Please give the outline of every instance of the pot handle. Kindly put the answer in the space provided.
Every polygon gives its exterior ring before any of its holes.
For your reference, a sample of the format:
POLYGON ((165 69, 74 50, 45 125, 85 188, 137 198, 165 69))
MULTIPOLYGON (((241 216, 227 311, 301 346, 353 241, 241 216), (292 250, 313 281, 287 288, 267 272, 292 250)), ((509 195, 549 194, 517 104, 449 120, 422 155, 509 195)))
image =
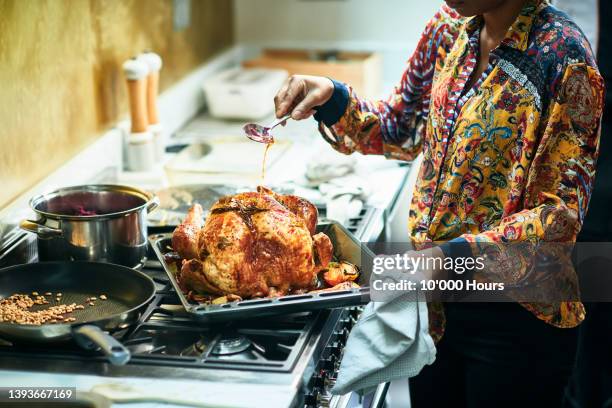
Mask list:
POLYGON ((98 346, 105 355, 110 363, 114 365, 124 365, 131 359, 131 352, 123 345, 110 335, 106 333, 98 327, 93 325, 83 325, 76 328, 74 328, 72 332, 75 339, 80 346, 87 349, 92 349, 98 346))
POLYGON ((31 220, 23 220, 20 224, 20 228, 24 230, 38 235, 42 237, 49 237, 58 236, 62 235, 62 230, 58 228, 53 228, 39 223, 39 222, 31 220))
POLYGON ((146 205, 147 213, 151 213, 152 212, 159 207, 160 203, 159 197, 155 195, 152 195, 146 205))

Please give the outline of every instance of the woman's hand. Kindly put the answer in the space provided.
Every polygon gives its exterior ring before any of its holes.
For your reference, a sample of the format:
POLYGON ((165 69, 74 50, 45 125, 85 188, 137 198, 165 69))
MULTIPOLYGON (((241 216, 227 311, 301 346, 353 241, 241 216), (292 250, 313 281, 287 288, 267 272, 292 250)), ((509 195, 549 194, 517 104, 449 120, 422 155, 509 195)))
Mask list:
POLYGON ((315 113, 314 108, 323 104, 329 100, 333 93, 334 89, 333 83, 329 78, 316 76, 300 75, 291 75, 285 82, 274 98, 276 116, 280 118, 290 113, 293 120, 298 120, 305 119, 311 116, 315 113))

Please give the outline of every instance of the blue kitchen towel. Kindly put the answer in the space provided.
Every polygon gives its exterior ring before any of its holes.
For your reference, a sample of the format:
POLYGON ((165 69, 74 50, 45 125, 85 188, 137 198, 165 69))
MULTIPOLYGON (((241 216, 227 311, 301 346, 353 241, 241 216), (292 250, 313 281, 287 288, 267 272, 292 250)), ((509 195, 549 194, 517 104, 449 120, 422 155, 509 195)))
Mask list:
POLYGON ((436 353, 435 345, 428 331, 428 318, 427 305, 420 290, 403 293, 385 302, 371 302, 365 307, 359 320, 351 331, 345 347, 337 379, 334 388, 330 391, 334 394, 345 394, 351 391, 366 392, 379 384, 401 378, 413 377, 419 373, 423 367, 434 362, 436 353))

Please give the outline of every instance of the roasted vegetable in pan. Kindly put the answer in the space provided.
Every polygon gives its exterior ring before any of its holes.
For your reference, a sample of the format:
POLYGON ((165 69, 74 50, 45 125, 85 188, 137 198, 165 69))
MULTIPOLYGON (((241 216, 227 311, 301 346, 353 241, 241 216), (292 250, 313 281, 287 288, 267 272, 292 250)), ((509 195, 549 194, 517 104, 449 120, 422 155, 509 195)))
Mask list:
POLYGON ((338 285, 344 282, 353 282, 357 280, 359 276, 359 269, 354 265, 350 263, 345 261, 339 262, 330 262, 327 269, 323 271, 323 279, 327 285, 334 286, 338 285))

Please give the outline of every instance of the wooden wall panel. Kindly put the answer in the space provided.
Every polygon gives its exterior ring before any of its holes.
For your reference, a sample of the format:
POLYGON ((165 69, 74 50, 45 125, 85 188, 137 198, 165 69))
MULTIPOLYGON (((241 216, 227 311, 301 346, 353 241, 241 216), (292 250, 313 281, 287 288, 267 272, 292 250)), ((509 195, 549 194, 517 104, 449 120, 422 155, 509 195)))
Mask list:
POLYGON ((77 153, 126 113, 127 101, 121 65, 124 60, 146 49, 157 51, 165 61, 160 83, 163 90, 212 56, 231 45, 233 41, 232 0, 191 0, 191 26, 180 32, 173 32, 172 0, 0 0, 0 208, 77 153))

